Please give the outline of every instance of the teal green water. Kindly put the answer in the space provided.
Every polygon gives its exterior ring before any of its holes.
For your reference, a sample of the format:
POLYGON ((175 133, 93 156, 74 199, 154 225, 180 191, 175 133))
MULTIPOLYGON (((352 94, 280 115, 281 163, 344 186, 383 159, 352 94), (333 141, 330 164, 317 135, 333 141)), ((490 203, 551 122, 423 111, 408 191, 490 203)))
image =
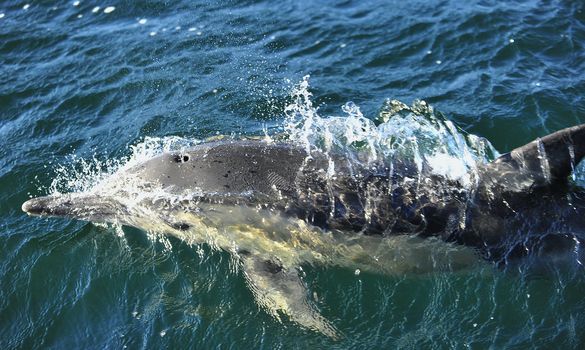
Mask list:
POLYGON ((220 134, 257 135, 280 132, 292 87, 309 74, 313 100, 321 115, 340 115, 340 106, 352 100, 368 118, 374 118, 387 97, 409 102, 423 98, 468 132, 486 137, 502 152, 559 129, 585 122, 585 5, 578 1, 353 1, 285 2, 253 1, 196 2, 128 1, 66 3, 51 1, 25 3, 10 0, 0 5, 0 348, 234 348, 413 348, 582 348, 585 342, 585 274, 579 263, 547 266, 535 272, 521 264, 502 270, 488 263, 462 271, 378 276, 331 267, 305 266, 305 281, 317 307, 346 337, 336 341, 285 320, 279 323, 256 305, 243 276, 226 253, 193 246, 169 237, 170 247, 150 239, 143 231, 124 227, 123 232, 73 220, 28 218, 19 208, 28 197, 45 194, 61 168, 73 168, 72 155, 84 159, 117 160, 130 154, 130 148, 148 136, 200 139, 220 134))

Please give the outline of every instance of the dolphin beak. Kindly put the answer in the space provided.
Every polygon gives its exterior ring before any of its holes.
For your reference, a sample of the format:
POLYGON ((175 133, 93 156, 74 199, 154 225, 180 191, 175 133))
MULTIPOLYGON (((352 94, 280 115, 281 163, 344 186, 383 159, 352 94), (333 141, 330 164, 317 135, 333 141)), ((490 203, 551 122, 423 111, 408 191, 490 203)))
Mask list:
POLYGON ((58 216, 64 216, 65 214, 64 206, 59 207, 52 202, 56 202, 55 201, 53 196, 34 198, 27 201, 22 204, 22 210, 30 215, 37 216, 49 216, 53 215, 58 216))
POLYGON ((103 222, 110 221, 115 217, 125 214, 124 206, 110 198, 102 197, 91 194, 74 193, 62 194, 52 195, 30 199, 22 204, 22 210, 28 214, 34 216, 64 217, 92 221, 103 222))

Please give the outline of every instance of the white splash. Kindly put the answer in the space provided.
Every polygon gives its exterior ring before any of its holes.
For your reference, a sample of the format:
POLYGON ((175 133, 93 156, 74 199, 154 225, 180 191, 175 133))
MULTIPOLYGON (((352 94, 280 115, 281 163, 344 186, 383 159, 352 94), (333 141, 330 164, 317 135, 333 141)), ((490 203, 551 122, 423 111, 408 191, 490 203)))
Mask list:
POLYGON ((466 135, 457 129, 452 122, 442 119, 434 113, 433 108, 422 101, 416 101, 410 107, 400 102, 387 100, 376 117, 371 119, 365 117, 358 106, 351 101, 340 107, 344 115, 322 117, 317 108, 313 106, 312 95, 309 89, 309 76, 305 76, 300 83, 293 87, 291 95, 292 103, 285 107, 285 122, 283 127, 286 137, 290 142, 297 143, 308 149, 317 148, 327 153, 333 151, 343 153, 351 157, 369 162, 383 160, 390 160, 394 157, 411 160, 417 167, 420 172, 426 169, 436 174, 468 184, 472 181, 471 176, 479 164, 484 163, 497 154, 487 140, 473 135, 466 135))
POLYGON ((108 14, 114 11, 115 11, 116 8, 113 6, 109 6, 105 8, 103 12, 106 14, 108 14))
POLYGON ((467 174, 468 170, 461 161, 457 158, 444 153, 440 153, 429 156, 425 159, 431 167, 434 173, 447 177, 454 179, 464 178, 467 174))
POLYGON ((97 6, 93 8, 91 12, 93 13, 97 13, 100 9, 100 8, 101 7, 97 6))

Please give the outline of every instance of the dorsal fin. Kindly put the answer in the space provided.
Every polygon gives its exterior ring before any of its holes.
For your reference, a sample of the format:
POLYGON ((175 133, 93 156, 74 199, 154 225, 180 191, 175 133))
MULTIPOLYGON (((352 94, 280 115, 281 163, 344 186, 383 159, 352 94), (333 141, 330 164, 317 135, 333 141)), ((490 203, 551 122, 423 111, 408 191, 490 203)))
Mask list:
POLYGON ((534 167, 538 167, 549 172, 543 175, 553 181, 564 180, 571 174, 574 168, 581 160, 585 155, 585 123, 577 126, 566 128, 531 142, 510 152, 512 157, 517 161, 524 161, 526 166, 530 167, 531 171, 534 167))
POLYGON ((551 184, 565 181, 585 155, 585 123, 577 126, 564 129, 535 140, 508 153, 501 156, 480 170, 480 184, 484 186, 494 185, 507 192, 525 191, 529 188, 545 187, 551 184))

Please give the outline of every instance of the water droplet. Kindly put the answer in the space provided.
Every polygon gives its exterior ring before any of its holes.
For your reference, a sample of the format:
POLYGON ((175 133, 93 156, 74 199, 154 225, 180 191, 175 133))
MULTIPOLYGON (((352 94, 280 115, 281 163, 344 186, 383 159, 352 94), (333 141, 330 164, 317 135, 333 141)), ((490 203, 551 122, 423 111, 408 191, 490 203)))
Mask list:
POLYGON ((5 14, 4 13, 0 13, 0 19, 5 17, 5 14))
POLYGON ((190 32, 193 32, 197 30, 195 27, 191 27, 187 30, 190 32))
POLYGON ((157 33, 156 31, 153 31, 149 33, 150 36, 154 36, 158 34, 157 33))
POLYGON ((30 4, 26 4, 23 6, 23 10, 28 10, 26 9, 30 8, 30 4))
POLYGON ((181 30, 181 26, 177 26, 176 25, 175 30, 179 31, 177 30, 181 30))
POLYGON ((97 6, 92 9, 92 13, 96 13, 101 9, 99 8, 101 7, 97 6))
POLYGON ((441 60, 437 60, 436 63, 438 65, 442 64, 442 61, 441 60))
POLYGON ((433 51, 429 50, 427 51, 427 55, 429 55, 433 53, 431 52, 433 51))
POLYGON ((513 43, 516 41, 512 38, 510 38, 509 41, 509 43, 513 43))
POLYGON ((142 25, 147 23, 147 19, 143 18, 139 20, 138 23, 142 25))
POLYGON ((166 335, 166 330, 164 330, 160 332, 160 336, 163 337, 166 335))
POLYGON ((361 272, 360 269, 356 269, 354 273, 356 275, 354 276, 359 276, 361 272))
POLYGON ((473 323, 473 326, 474 328, 478 326, 478 324, 477 323, 473 323))
POLYGON ((83 16, 83 14, 80 14, 76 17, 78 18, 82 18, 83 16))
POLYGON ((79 6, 80 5, 80 1, 74 1, 73 4, 73 6, 79 6))
POLYGON ((108 14, 109 13, 113 12, 115 9, 115 7, 113 6, 109 6, 104 9, 104 13, 108 14))
POLYGON ((343 44, 340 44, 340 48, 345 48, 347 45, 345 43, 341 43, 343 44))

